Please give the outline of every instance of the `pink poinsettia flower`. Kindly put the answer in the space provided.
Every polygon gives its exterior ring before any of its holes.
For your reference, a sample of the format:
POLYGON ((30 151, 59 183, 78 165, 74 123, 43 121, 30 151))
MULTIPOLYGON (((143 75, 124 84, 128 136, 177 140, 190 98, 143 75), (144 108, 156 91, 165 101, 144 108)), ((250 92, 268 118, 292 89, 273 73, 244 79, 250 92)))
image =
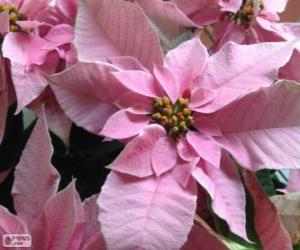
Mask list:
POLYGON ((49 135, 45 115, 40 111, 39 119, 25 148, 19 163, 16 168, 15 177, 12 193, 17 216, 12 214, 5 208, 0 205, 0 238, 6 234, 30 234, 32 239, 32 245, 30 249, 36 250, 41 249, 78 249, 93 250, 97 244, 97 249, 105 249, 105 244, 100 230, 100 226, 95 219, 98 215, 98 209, 96 205, 96 195, 82 202, 76 190, 74 181, 64 189, 58 192, 59 175, 55 168, 51 164, 52 149, 50 136, 49 135))
POLYGON ((11 76, 17 100, 17 112, 19 112, 25 107, 31 105, 35 100, 35 106, 42 103, 46 104, 47 116, 52 121, 57 120, 57 122, 50 122, 51 129, 61 137, 66 142, 71 123, 63 114, 54 97, 50 98, 51 94, 45 94, 45 92, 51 92, 51 90, 47 89, 48 83, 44 76, 55 73, 64 69, 68 66, 76 62, 76 54, 71 44, 74 38, 74 30, 71 19, 63 18, 63 10, 67 10, 71 9, 74 13, 68 13, 75 15, 76 11, 73 1, 67 1, 63 3, 59 0, 54 8, 46 5, 34 16, 34 20, 40 24, 36 27, 32 27, 28 30, 23 28, 23 26, 19 26, 21 32, 10 32, 4 36, 2 47, 3 56, 9 59, 11 64, 11 76), (46 20, 52 20, 48 24, 46 20), (53 13, 57 13, 56 17, 53 13), (40 16, 42 14, 43 21, 40 16), (27 30, 27 32, 22 31, 27 30))
POLYGON ((233 41, 242 44, 248 44, 262 42, 289 40, 299 36, 299 25, 295 23, 278 23, 279 19, 278 13, 283 12, 287 4, 287 0, 279 0, 275 2, 268 0, 246 0, 248 1, 234 0, 229 1, 221 0, 210 1, 204 0, 194 0, 188 1, 172 0, 192 20, 199 26, 201 27, 212 24, 214 25, 214 41, 215 39, 213 50, 217 50, 229 41, 233 41))
MULTIPOLYGON (((128 142, 118 158, 108 167, 114 170, 103 189, 98 202, 101 211, 100 215, 103 231, 108 247, 119 241, 117 249, 129 248, 147 242, 146 246, 153 250, 158 242, 153 241, 151 234, 156 231, 160 243, 171 249, 182 246, 192 225, 196 204, 195 178, 210 193, 215 211, 221 218, 225 219, 234 233, 246 238, 245 225, 245 194, 239 175, 230 159, 222 148, 225 148, 247 168, 255 170, 267 167, 273 168, 300 167, 294 153, 289 151, 271 154, 264 153, 273 150, 273 143, 263 143, 267 141, 266 134, 259 145, 260 151, 251 141, 252 130, 258 130, 255 139, 259 140, 261 133, 267 130, 270 137, 276 136, 276 131, 271 128, 276 112, 270 112, 270 116, 258 127, 261 114, 253 110, 247 120, 239 102, 246 103, 250 101, 262 107, 271 106, 272 92, 289 84, 282 83, 272 86, 279 69, 290 59, 295 43, 270 43, 245 46, 229 43, 216 54, 209 56, 206 49, 198 39, 192 39, 166 54, 165 65, 157 65, 150 71, 128 58, 115 58, 114 65, 103 63, 81 63, 62 73, 49 77, 56 96, 63 109, 75 123, 99 135, 128 142), (174 209, 171 217, 182 218, 175 226, 168 228, 172 233, 173 228, 178 228, 173 233, 179 236, 176 241, 171 240, 161 227, 166 227, 171 219, 163 218, 159 211, 174 209), (239 117, 239 121, 225 122, 221 114, 225 114, 228 110, 237 112, 226 117, 239 117), (150 202, 155 196, 164 205, 159 208, 150 202), (174 196, 185 202, 172 205, 170 200, 174 196), (236 149, 233 144, 241 136, 245 137, 236 149), (253 60, 241 60, 241 55, 247 57, 250 53, 253 60), (127 235, 133 236, 125 242, 119 240, 127 235), (121 59, 120 65, 124 66, 124 60, 128 63, 126 68, 117 67, 121 59), (152 220, 159 221, 158 229, 154 226, 152 220), (265 65, 263 58, 268 58, 270 63, 265 65), (150 219, 145 215, 150 210, 152 215, 150 219), (128 205, 128 213, 121 210, 128 205), (134 190, 141 190, 137 194, 129 192, 134 190), (118 230, 114 230, 119 226, 129 224, 118 230), (243 131, 238 131, 240 123, 243 131), (270 98, 262 98, 264 94, 270 98), (286 162, 294 163, 287 166, 286 162), (166 198, 160 197, 161 192, 166 198)), ((291 137, 294 132, 288 128, 292 124, 281 124, 291 137)), ((292 99, 292 87, 288 86, 286 99, 292 99)), ((274 96, 274 102, 281 106, 280 96, 274 96)))
MULTIPOLYGON (((284 12, 288 0, 280 0, 276 1, 266 0, 246 0, 248 1, 234 0, 229 1, 221 0, 216 0, 212 1, 204 0, 191 0, 187 1, 171 0, 195 23, 201 27, 212 24, 214 28, 213 35, 214 41, 211 50, 215 52, 228 42, 231 41, 241 44, 248 44, 265 42, 288 41, 300 38, 300 24, 294 22, 280 23, 278 13, 284 12)), ((285 79, 300 81, 300 75, 298 70, 300 59, 299 47, 295 52, 289 63, 280 70, 280 78, 285 79)))

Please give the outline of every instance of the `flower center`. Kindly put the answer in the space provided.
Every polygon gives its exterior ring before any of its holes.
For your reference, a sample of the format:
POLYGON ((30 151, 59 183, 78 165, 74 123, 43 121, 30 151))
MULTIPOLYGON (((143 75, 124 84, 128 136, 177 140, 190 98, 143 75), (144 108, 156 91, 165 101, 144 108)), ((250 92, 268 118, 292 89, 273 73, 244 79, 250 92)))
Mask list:
POLYGON ((17 21, 22 21, 27 20, 27 17, 18 11, 14 6, 10 5, 0 5, 0 13, 4 11, 8 11, 9 15, 9 28, 11 32, 16 32, 21 31, 21 30, 20 26, 17 23, 17 21))
MULTIPOLYGON (((242 5, 239 11, 235 13, 229 12, 225 13, 225 19, 229 19, 232 20, 235 24, 244 26, 245 29, 249 29, 250 26, 254 15, 254 0, 244 0, 242 5)), ((264 9, 264 4, 263 0, 260 0, 259 3, 259 7, 260 11, 264 9)))
POLYGON ((189 107, 189 99, 184 98, 180 98, 173 104, 167 96, 162 98, 156 98, 153 103, 153 109, 152 118, 153 122, 157 123, 163 126, 169 134, 176 138, 185 136, 189 128, 191 128, 193 124, 193 120, 192 111, 189 107))

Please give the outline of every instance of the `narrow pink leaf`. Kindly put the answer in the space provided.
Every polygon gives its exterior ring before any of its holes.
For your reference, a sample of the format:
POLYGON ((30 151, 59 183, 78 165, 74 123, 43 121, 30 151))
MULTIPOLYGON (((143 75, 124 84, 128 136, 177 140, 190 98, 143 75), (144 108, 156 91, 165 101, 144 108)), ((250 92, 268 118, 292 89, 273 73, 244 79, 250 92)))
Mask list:
POLYGON ((215 233, 209 226, 206 222, 201 219, 202 218, 197 217, 197 220, 195 221, 191 231, 189 234, 188 239, 184 246, 180 249, 183 250, 227 250, 227 248, 222 242, 221 236, 215 233))
POLYGON ((219 51, 211 57, 202 79, 203 84, 211 88, 224 87, 245 90, 254 90, 263 86, 270 86, 277 77, 278 69, 286 64, 289 60, 295 47, 296 43, 294 42, 282 42, 266 43, 250 45, 239 45, 231 42, 226 45, 219 51))
POLYGON ((22 154, 20 161, 16 167, 14 184, 12 189, 12 193, 14 200, 14 205, 18 215, 21 218, 28 224, 29 228, 33 228, 32 227, 41 213, 45 204, 55 193, 57 191, 59 179, 59 175, 55 168, 51 165, 51 158, 53 151, 50 136, 49 136, 44 113, 42 112, 22 154))
POLYGON ((229 226, 231 231, 247 240, 246 227, 246 212, 245 214, 246 204, 245 191, 236 167, 228 155, 223 152, 220 168, 220 170, 209 164, 201 164, 198 168, 202 167, 202 169, 196 169, 192 172, 194 177, 208 192, 212 199, 212 206, 215 213, 226 221, 229 226))
POLYGON ((0 219, 1 217, 0 224, 0 231, 1 245, 2 243, 2 238, 3 234, 23 234, 28 232, 28 230, 25 223, 19 218, 11 213, 4 207, 0 205, 0 219))
POLYGON ((215 137, 243 166, 252 170, 256 170, 264 168, 279 169, 295 169, 300 168, 300 149, 298 140, 300 129, 300 87, 298 83, 287 81, 281 81, 269 87, 261 89, 253 93, 248 95, 224 109, 219 111, 215 116, 215 120, 224 136, 215 137))
POLYGON ((89 198, 84 201, 83 206, 85 214, 86 226, 84 234, 84 241, 88 240, 91 237, 97 233, 100 232, 100 224, 98 220, 99 213, 99 209, 97 205, 97 203, 98 195, 93 195, 93 196, 89 198))
POLYGON ((120 110, 113 114, 106 122, 101 132, 101 135, 103 135, 109 138, 116 139, 126 139, 135 136, 150 122, 150 118, 149 117, 145 115, 135 114, 132 113, 127 110, 120 110))
POLYGON ((155 177, 141 178, 132 177, 115 172, 111 172, 100 194, 98 202, 100 210, 99 218, 108 249, 140 249, 140 248, 152 250, 157 249, 179 249, 187 239, 188 234, 191 229, 193 222, 193 217, 196 207, 196 187, 193 181, 184 189, 175 181, 169 172, 158 178, 155 177))
POLYGON ((48 201, 44 208, 43 213, 40 218, 39 223, 35 227, 33 231, 33 245, 34 249, 47 249, 56 250, 67 249, 72 241, 75 234, 79 243, 82 240, 84 231, 82 225, 85 221, 83 208, 78 195, 75 188, 75 182, 73 181, 68 187, 58 193, 48 201))
POLYGON ((255 228, 257 235, 262 243, 263 249, 268 250, 291 250, 293 249, 290 238, 288 233, 284 227, 281 221, 278 213, 275 207, 266 194, 253 173, 247 172, 245 176, 246 186, 247 184, 248 189, 252 196, 254 202, 255 212, 255 219, 254 217, 255 224, 255 228))
POLYGON ((118 56, 122 55, 132 56, 137 58, 142 62, 144 66, 151 68, 153 63, 162 64, 162 51, 160 47, 159 40, 142 10, 137 4, 129 1, 109 0, 80 0, 78 4, 78 14, 76 24, 76 34, 75 43, 79 53, 79 60, 99 60, 104 57, 118 56), (93 30, 92 35, 89 31, 93 30))
POLYGON ((122 173, 133 175, 139 177, 146 177, 152 175, 153 171, 151 161, 151 156, 153 148, 155 144, 158 140, 166 135, 165 129, 158 125, 153 124, 148 126, 136 137, 127 144, 125 148, 115 160, 107 167, 122 173))

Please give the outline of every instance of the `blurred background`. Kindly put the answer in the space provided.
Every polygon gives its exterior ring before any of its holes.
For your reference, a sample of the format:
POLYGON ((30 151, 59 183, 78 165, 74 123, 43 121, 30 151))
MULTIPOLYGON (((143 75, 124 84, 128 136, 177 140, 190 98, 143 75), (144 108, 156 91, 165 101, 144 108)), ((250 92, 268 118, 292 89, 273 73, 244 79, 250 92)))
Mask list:
POLYGON ((281 19, 284 22, 300 21, 300 0, 289 0, 287 8, 285 12, 283 14, 282 12, 281 19))

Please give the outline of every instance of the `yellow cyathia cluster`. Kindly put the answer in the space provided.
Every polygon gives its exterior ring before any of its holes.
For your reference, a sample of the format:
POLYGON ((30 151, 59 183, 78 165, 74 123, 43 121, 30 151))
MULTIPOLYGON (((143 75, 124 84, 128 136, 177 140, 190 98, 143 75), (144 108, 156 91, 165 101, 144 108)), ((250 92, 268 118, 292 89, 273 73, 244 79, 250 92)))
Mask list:
POLYGON ((175 137, 175 138, 185 136, 186 132, 187 132, 189 127, 193 126, 193 118, 191 109, 188 107, 189 103, 189 99, 183 98, 179 98, 174 105, 168 97, 164 97, 162 98, 157 98, 154 100, 152 117, 153 121, 163 126, 169 134, 175 137))

